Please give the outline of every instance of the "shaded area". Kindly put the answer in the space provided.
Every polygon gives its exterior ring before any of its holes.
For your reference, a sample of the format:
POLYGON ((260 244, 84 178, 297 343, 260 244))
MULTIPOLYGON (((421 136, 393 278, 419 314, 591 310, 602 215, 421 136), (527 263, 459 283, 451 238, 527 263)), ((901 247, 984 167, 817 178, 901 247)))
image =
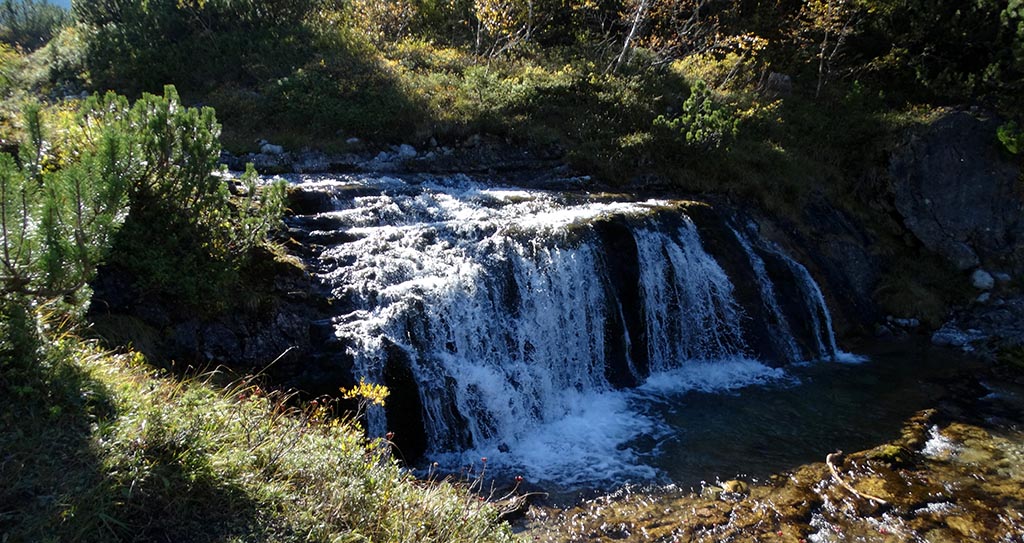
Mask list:
POLYGON ((763 480, 772 474, 820 459, 835 449, 860 450, 897 437, 904 421, 915 412, 931 406, 948 393, 950 384, 980 366, 955 353, 903 344, 882 344, 872 348, 869 361, 855 365, 827 362, 786 369, 793 381, 748 388, 734 394, 690 393, 680 398, 672 398, 653 407, 676 432, 655 448, 652 461, 666 472, 669 478, 683 487, 699 487, 702 481, 726 480, 741 477, 763 480))
POLYGON ((114 430, 125 406, 107 386, 74 363, 58 359, 68 353, 52 353, 48 359, 23 365, 5 364, 0 370, 0 481, 0 539, 14 541, 219 541, 229 536, 250 533, 259 525, 257 507, 242 490, 221 481, 189 435, 166 433, 169 426, 162 420, 149 420, 131 442, 119 442, 114 430))

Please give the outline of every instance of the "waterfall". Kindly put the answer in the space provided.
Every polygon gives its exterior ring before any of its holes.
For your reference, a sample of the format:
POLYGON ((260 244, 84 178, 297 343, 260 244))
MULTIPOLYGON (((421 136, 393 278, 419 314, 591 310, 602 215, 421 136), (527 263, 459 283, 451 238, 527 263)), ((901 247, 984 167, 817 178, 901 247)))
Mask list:
MULTIPOLYGON (((650 376, 759 359, 781 358, 780 362, 831 357, 836 352, 829 315, 820 290, 804 267, 749 230, 721 227, 717 233, 731 237, 745 274, 736 276, 736 264, 721 265, 708 249, 703 220, 696 222, 688 211, 694 204, 661 200, 631 201, 574 194, 490 188, 464 178, 407 180, 353 176, 304 181, 301 190, 329 193, 332 209, 291 219, 296 232, 302 231, 316 249, 309 262, 312 272, 329 288, 339 313, 331 322, 353 361, 353 374, 384 384, 396 374, 412 374, 419 413, 369 414, 370 431, 381 435, 392 416, 418 421, 428 455, 456 454, 465 449, 506 451, 535 438, 540 426, 558 424, 597 409, 628 410, 618 392, 644 383, 650 376), (750 323, 754 315, 767 315, 765 328, 772 339, 756 338, 750 323), (736 285, 756 283, 757 301, 741 300, 736 285), (759 352, 759 346, 771 343, 783 354, 759 352), (799 304, 779 300, 796 292, 799 304)), ((616 423, 609 417, 610 432, 634 433, 647 427, 639 418, 616 423)))

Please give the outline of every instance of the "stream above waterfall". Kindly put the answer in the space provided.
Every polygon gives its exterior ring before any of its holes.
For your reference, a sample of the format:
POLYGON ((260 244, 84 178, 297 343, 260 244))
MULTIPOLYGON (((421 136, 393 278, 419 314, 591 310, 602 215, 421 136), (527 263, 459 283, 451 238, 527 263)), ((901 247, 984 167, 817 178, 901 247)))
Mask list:
POLYGON ((387 385, 393 393, 385 409, 371 408, 365 421, 372 435, 393 431, 397 452, 427 469, 475 477, 485 466, 489 477, 510 480, 517 476, 567 498, 580 491, 610 489, 626 484, 675 484, 692 487, 717 478, 759 478, 822 457, 836 447, 858 449, 892 438, 904 419, 942 394, 942 379, 962 361, 929 352, 844 352, 837 347, 826 299, 808 269, 767 238, 740 212, 697 202, 493 187, 467 177, 395 177, 355 175, 291 178, 307 205, 289 220, 292 235, 307 247, 306 265, 328 292, 337 315, 319 324, 333 336, 338 364, 348 368, 353 378, 387 385))

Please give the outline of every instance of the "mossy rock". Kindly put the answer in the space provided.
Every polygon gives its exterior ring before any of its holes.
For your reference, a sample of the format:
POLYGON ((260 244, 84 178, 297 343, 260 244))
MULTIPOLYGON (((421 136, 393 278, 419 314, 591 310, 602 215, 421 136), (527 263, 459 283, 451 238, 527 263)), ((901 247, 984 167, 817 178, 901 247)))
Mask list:
POLYGON ((913 452, 902 446, 895 444, 885 444, 868 451, 866 457, 870 460, 878 461, 896 467, 909 465, 913 458, 913 452))

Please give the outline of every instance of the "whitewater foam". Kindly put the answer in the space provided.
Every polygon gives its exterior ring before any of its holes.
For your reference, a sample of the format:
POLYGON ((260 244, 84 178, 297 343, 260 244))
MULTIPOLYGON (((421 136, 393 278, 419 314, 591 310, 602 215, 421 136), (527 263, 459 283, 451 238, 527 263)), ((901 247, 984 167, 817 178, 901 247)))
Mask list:
MULTIPOLYGON (((700 231, 682 204, 659 200, 614 201, 479 184, 464 177, 408 179, 341 176, 324 180, 300 179, 330 196, 335 210, 316 216, 319 229, 336 224, 339 242, 320 251, 314 274, 330 288, 336 300, 335 333, 353 361, 353 373, 372 382, 384 382, 385 365, 400 365, 413 375, 422 405, 422 419, 429 457, 454 469, 490 458, 489 467, 566 485, 654 479, 658 471, 644 464, 644 455, 668 430, 650 405, 690 392, 719 392, 786 381, 787 373, 752 360, 743 322, 749 318, 735 297, 734 281, 705 248, 700 231), (617 390, 638 383, 638 390, 617 390)), ((772 246, 767 249, 783 258, 807 301, 819 351, 829 357, 835 350, 825 300, 805 269, 772 246)), ((751 244, 767 245, 750 236, 744 240, 764 302, 777 320, 790 357, 797 351, 764 265, 751 244)), ((386 431, 384 413, 376 411, 369 417, 369 431, 379 435, 386 431)))
POLYGON ((675 369, 652 374, 643 385, 637 388, 637 393, 667 396, 678 395, 693 391, 708 393, 726 392, 757 385, 765 385, 782 382, 792 378, 784 369, 769 367, 756 360, 740 357, 709 361, 690 361, 675 369))
POLYGON ((488 458, 488 468, 504 474, 520 474, 531 482, 556 481, 561 488, 588 487, 598 484, 613 486, 629 482, 654 482, 663 480, 663 472, 643 463, 645 453, 634 443, 645 438, 657 442, 669 437, 673 432, 668 424, 653 414, 652 404, 680 397, 690 392, 721 393, 753 386, 766 386, 792 383, 794 378, 781 368, 771 368, 755 360, 736 357, 728 360, 687 362, 684 368, 654 373, 637 389, 613 390, 589 394, 566 392, 562 404, 566 409, 563 415, 522 430, 516 435, 462 452, 432 455, 430 459, 452 471, 488 458))

